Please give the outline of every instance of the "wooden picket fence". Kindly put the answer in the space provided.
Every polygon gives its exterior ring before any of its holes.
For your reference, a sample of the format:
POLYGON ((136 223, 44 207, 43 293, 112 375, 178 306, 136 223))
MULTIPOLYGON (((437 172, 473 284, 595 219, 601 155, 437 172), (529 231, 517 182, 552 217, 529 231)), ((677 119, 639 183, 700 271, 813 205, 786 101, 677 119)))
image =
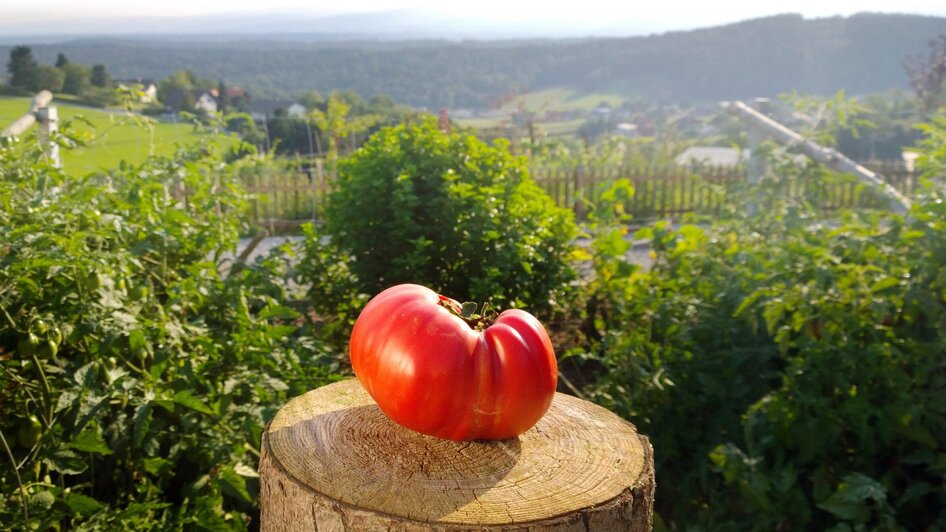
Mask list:
MULTIPOLYGON (((624 207, 637 220, 674 217, 691 212, 712 212, 719 207, 729 186, 746 181, 744 170, 739 167, 722 167, 642 166, 550 167, 536 166, 531 169, 531 176, 559 206, 573 209, 579 221, 585 218, 589 205, 597 201, 607 184, 619 179, 629 179, 636 192, 624 207)), ((319 159, 308 163, 297 164, 295 171, 277 171, 245 177, 244 183, 250 196, 249 222, 274 232, 295 229, 304 222, 320 220, 333 178, 319 159)), ((853 181, 827 185, 820 191, 828 208, 875 206, 877 199, 853 181)), ((912 195, 917 185, 917 173, 908 170, 903 163, 886 161, 864 164, 882 175, 896 189, 908 196, 912 195)), ((786 188, 789 195, 805 195, 804 184, 792 184, 786 188)))
POLYGON ((331 173, 325 170, 323 159, 295 163, 294 170, 259 173, 243 177, 245 189, 249 196, 249 220, 251 224, 268 230, 271 234, 298 229, 303 223, 316 222, 320 219, 329 191, 332 178, 331 173))
MULTIPOLYGON (((589 206, 595 203, 608 184, 618 179, 629 179, 636 193, 625 205, 625 210, 637 220, 674 217, 691 212, 713 212, 720 207, 725 194, 731 185, 746 182, 745 170, 741 167, 627 166, 595 167, 576 166, 571 168, 553 167, 537 167, 532 169, 532 178, 561 206, 573 209, 578 219, 583 219, 589 206)), ((877 197, 864 190, 863 186, 851 180, 824 185, 818 184, 823 206, 828 209, 879 206, 877 197)), ((866 167, 879 173, 896 189, 907 196, 911 196, 917 185, 917 174, 898 161, 866 162, 866 167)), ((800 196, 809 192, 804 183, 792 181, 786 184, 785 193, 790 196, 800 196)))
POLYGON ((578 219, 584 219, 588 206, 596 202, 607 184, 619 179, 628 179, 634 187, 635 193, 625 206, 627 212, 637 218, 670 217, 699 210, 711 210, 718 207, 722 198, 722 187, 729 183, 744 179, 744 174, 734 168, 720 167, 705 167, 696 172, 689 168, 676 166, 652 167, 631 166, 593 167, 576 166, 572 168, 532 168, 532 177, 553 199, 557 205, 573 209, 578 219))

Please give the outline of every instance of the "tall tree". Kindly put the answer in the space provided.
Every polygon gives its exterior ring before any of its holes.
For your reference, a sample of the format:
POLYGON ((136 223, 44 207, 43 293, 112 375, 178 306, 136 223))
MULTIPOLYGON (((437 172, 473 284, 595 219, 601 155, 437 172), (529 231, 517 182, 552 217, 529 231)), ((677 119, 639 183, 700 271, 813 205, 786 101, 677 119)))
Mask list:
POLYGON ((323 95, 317 91, 311 90, 302 95, 298 101, 310 111, 317 108, 324 108, 325 104, 325 99, 323 95))
POLYGON ((88 67, 71 63, 67 63, 62 69, 64 76, 62 87, 62 92, 69 94, 78 95, 84 91, 90 85, 90 71, 88 67))
POLYGON ((342 139, 354 140, 354 136, 369 129, 380 121, 380 117, 371 114, 349 117, 352 107, 344 98, 350 94, 340 93, 331 93, 325 111, 314 109, 309 113, 309 118, 315 123, 321 134, 327 137, 328 143, 327 160, 333 164, 338 158, 339 151, 342 139))
POLYGON ((15 87, 24 89, 29 88, 32 83, 35 69, 37 64, 32 55, 31 49, 26 46, 15 46, 10 53, 10 60, 7 66, 7 70, 11 75, 10 84, 15 87))
POLYGON ((44 90, 48 90, 52 92, 59 92, 62 88, 64 80, 64 74, 62 70, 49 65, 38 65, 33 72, 31 84, 31 89, 35 91, 44 90))
POLYGON ((55 65, 56 68, 62 68, 71 63, 69 61, 64 54, 60 52, 57 57, 57 59, 55 65))
POLYGON ((93 65, 90 80, 92 85, 99 87, 108 87, 111 83, 111 79, 104 65, 100 64, 93 65))
POLYGON ((217 103, 218 111, 222 112, 226 111, 230 104, 230 96, 226 85, 223 80, 218 80, 217 90, 218 94, 217 97, 217 103))

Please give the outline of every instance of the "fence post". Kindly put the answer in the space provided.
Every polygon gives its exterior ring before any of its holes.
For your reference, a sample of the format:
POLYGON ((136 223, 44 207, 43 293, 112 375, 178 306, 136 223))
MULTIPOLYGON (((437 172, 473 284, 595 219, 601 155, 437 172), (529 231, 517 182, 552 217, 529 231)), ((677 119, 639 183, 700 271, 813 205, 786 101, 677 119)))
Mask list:
POLYGON ((315 160, 316 164, 316 174, 313 183, 313 197, 312 220, 316 219, 320 211, 324 206, 324 191, 326 187, 326 176, 322 157, 315 160))
POLYGON ((582 186, 584 175, 584 167, 579 163, 575 168, 573 179, 573 209, 576 219, 582 219, 584 212, 584 208, 582 200, 582 186))
POLYGON ((58 131, 58 113, 56 107, 49 105, 53 98, 53 94, 46 89, 36 94, 32 100, 29 111, 0 132, 0 136, 18 136, 22 134, 37 121, 40 123, 38 137, 43 150, 54 166, 60 168, 61 164, 58 144, 51 141, 52 136, 58 131))
POLYGON ((56 106, 46 106, 37 109, 37 117, 39 124, 39 139, 45 153, 52 163, 54 167, 61 168, 60 152, 59 145, 51 139, 58 131, 58 112, 56 106))

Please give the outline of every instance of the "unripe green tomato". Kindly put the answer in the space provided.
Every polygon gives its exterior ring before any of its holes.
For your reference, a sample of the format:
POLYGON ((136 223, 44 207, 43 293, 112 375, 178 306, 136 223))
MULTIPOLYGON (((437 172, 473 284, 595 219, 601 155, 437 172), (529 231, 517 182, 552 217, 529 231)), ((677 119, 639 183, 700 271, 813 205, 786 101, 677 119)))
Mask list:
POLYGON ((141 300, 147 297, 149 291, 147 286, 143 283, 135 286, 134 287, 129 294, 132 300, 141 300))
POLYGON ((62 332, 59 327, 55 326, 50 330, 48 337, 49 340, 54 342, 58 345, 61 344, 63 336, 62 337, 62 332))
POLYGON ((20 337, 17 346, 17 352, 24 358, 33 356, 35 354, 40 343, 39 337, 32 333, 28 333, 27 335, 20 337))
POLYGON ((84 285, 85 288, 90 291, 95 291, 101 288, 102 284, 102 278, 97 272, 85 278, 84 285))
POLYGON ((147 349, 143 346, 137 346, 133 351, 136 358, 142 362, 146 360, 149 354, 147 349))
POLYGON ((58 344, 52 340, 46 340, 40 347, 40 353, 45 357, 54 357, 58 352, 58 344))
POLYGON ((24 449, 30 449, 35 446, 42 434, 42 424, 35 415, 31 415, 21 423, 17 431, 17 441, 24 449))
POLYGON ((43 335, 47 332, 48 328, 46 324, 42 319, 37 319, 33 324, 33 330, 39 335, 43 335))

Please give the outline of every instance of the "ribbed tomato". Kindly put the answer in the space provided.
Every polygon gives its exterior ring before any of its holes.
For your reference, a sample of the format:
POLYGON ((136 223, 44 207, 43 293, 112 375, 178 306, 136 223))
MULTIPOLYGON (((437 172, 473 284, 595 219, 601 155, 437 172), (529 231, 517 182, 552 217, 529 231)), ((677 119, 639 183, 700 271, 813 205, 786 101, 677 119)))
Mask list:
POLYGON ((375 296, 365 307, 355 323, 350 342, 351 363, 357 377, 384 413, 397 423, 421 433, 452 440, 503 439, 514 437, 530 429, 549 409, 557 383, 557 363, 548 334, 536 318, 521 309, 505 310, 491 324, 483 320, 464 319, 462 306, 458 302, 419 285, 404 284, 392 287, 375 296))

